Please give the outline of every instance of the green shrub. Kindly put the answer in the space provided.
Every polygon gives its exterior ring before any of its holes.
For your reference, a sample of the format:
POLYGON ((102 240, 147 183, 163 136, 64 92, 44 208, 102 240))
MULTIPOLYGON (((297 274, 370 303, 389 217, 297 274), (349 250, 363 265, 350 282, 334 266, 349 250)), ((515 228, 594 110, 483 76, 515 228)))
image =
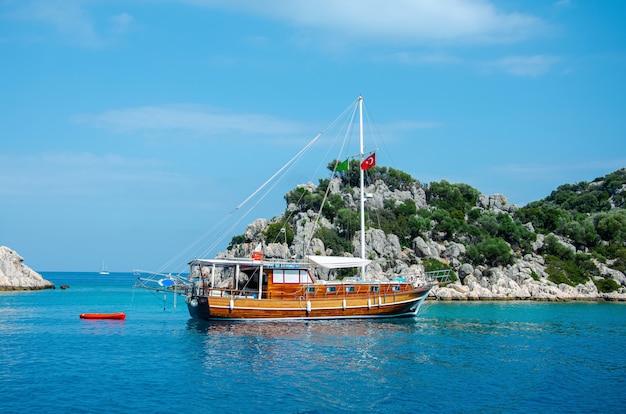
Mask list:
POLYGON ((626 273, 626 246, 624 246, 613 244, 606 245, 598 245, 592 252, 594 257, 598 258, 601 262, 606 263, 608 259, 613 262, 610 268, 626 273))
POLYGON ((554 235, 550 234, 544 238, 544 244, 541 250, 543 254, 551 255, 561 259, 565 261, 569 261, 574 259, 575 253, 573 250, 559 242, 554 235))
POLYGON ((449 265, 433 258, 425 259, 422 262, 424 266, 426 272, 436 271, 441 270, 450 270, 450 276, 449 281, 454 282, 458 280, 458 277, 455 272, 451 269, 449 265))
POLYGON ((594 280, 594 284, 595 284, 599 292, 606 293, 617 291, 620 287, 620 286, 614 279, 608 278, 602 278, 604 279, 594 280))
POLYGON ((549 275, 549 280, 557 284, 564 283, 573 286, 586 283, 591 277, 598 274, 598 270, 591 260, 590 256, 583 254, 576 254, 570 259, 565 259, 548 253, 545 257, 547 266, 546 271, 549 275))
POLYGON ((231 241, 228 246, 228 249, 230 249, 237 245, 241 244, 245 242, 245 239, 243 235, 235 235, 231 240, 231 241))
POLYGON ((293 242, 294 236, 294 232, 291 226, 284 222, 285 221, 280 221, 269 225, 267 230, 264 233, 265 238, 268 242, 281 243, 285 242, 289 245, 293 242))
POLYGON ((354 249, 351 241, 341 236, 335 231, 325 227, 323 227, 318 229, 315 233, 315 237, 319 238, 324 244, 325 248, 330 249, 334 255, 340 255, 345 252, 353 253, 354 249))
POLYGON ((440 182, 432 182, 426 189, 426 194, 429 204, 434 206, 451 212, 455 210, 458 210, 464 213, 468 211, 475 205, 480 193, 479 191, 466 184, 451 184, 444 179, 440 182))
POLYGON ((466 250, 465 258, 474 265, 482 265, 495 266, 512 264, 512 258, 510 247, 506 241, 498 237, 487 237, 479 242, 468 246, 466 250))
POLYGON ((338 230, 339 235, 348 239, 350 239, 356 232, 360 231, 361 226, 360 223, 360 215, 356 212, 346 208, 338 210, 337 214, 334 220, 334 223, 338 230))

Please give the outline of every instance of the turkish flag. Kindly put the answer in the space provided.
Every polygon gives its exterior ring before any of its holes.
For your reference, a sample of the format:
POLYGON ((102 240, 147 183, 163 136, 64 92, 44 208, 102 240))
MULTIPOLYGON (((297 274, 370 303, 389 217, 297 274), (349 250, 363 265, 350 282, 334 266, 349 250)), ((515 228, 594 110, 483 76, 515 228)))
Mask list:
POLYGON ((361 164, 361 168, 362 170, 366 170, 376 165, 376 160, 375 153, 373 153, 365 159, 364 160, 361 164))

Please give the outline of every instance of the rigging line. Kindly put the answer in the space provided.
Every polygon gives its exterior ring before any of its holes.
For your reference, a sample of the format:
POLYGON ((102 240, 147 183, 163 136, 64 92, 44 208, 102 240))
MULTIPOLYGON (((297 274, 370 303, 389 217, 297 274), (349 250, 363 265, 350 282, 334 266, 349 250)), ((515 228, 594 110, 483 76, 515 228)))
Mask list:
POLYGON ((166 268, 175 262, 177 262, 181 257, 192 249, 205 239, 217 228, 227 221, 228 215, 221 219, 221 221, 217 223, 195 240, 187 246, 181 251, 162 266, 156 273, 164 272, 166 268))
MULTIPOLYGON (((342 155, 350 136, 352 133, 354 125, 354 120, 358 106, 358 100, 352 107, 352 112, 350 117, 346 119, 345 125, 341 130, 346 132, 342 138, 342 143, 337 154, 340 162, 343 158, 342 155)), ((326 154, 330 153, 331 145, 326 154)), ((356 157, 353 155, 349 156, 350 157, 356 157)), ((334 170, 333 168, 333 172, 335 172, 336 166, 334 170)), ((336 140, 339 138, 335 138, 335 142, 336 140)), ((344 114, 348 111, 346 110, 344 114)))
MULTIPOLYGON (((282 167, 269 179, 242 202, 221 221, 182 251, 162 268, 163 269, 178 259, 203 240, 216 228, 226 222, 229 217, 235 213, 278 176, 282 173, 284 173, 290 169, 295 163, 299 159, 310 149, 317 140, 322 136, 323 132, 320 132, 300 151, 289 161, 282 167)), ((226 234, 218 238, 216 242, 210 245, 211 246, 204 251, 210 251, 219 243, 224 240, 227 234, 235 228, 247 214, 238 220, 226 232, 226 234)), ((276 184, 274 184, 270 189, 274 188, 276 184)), ((261 200, 265 197, 264 195, 261 200)))
MULTIPOLYGON (((270 186, 268 190, 253 206, 255 206, 269 194, 274 187, 278 184, 280 180, 275 180, 276 177, 283 173, 282 178, 294 166, 297 160, 301 158, 312 145, 320 138, 323 133, 319 133, 312 141, 269 179, 243 202, 233 210, 218 223, 171 259, 164 265, 160 268, 159 272, 163 271, 168 266, 177 261, 186 253, 203 241, 207 236, 224 223, 236 212, 266 186, 273 181, 275 182, 270 186)), ((227 231, 204 251, 208 252, 214 249, 216 245, 224 240, 224 239, 250 212, 247 213, 234 223, 234 225, 227 229, 227 231)))
MULTIPOLYGON (((231 233, 238 224, 253 211, 256 206, 266 197, 272 192, 272 191, 280 182, 295 165, 296 158, 300 158, 305 154, 301 151, 298 156, 293 158, 291 163, 289 165, 285 165, 280 171, 282 174, 279 179, 272 180, 271 186, 267 188, 265 192, 260 195, 260 196, 240 218, 234 222, 232 226, 225 231, 223 235, 210 246, 209 251, 216 247, 219 243, 223 241, 226 236, 231 233)), ((260 190, 271 182, 269 180, 260 188, 255 192, 256 195, 260 190)), ((274 178, 279 174, 274 174, 274 178)), ((252 197, 248 197, 249 201, 252 197)), ((244 203, 239 206, 242 207, 244 203)))
MULTIPOLYGON (((329 130, 342 119, 349 110, 354 107, 354 104, 350 104, 342 111, 340 115, 335 118, 323 131, 319 133, 298 153, 280 169, 275 174, 253 193, 242 202, 232 211, 227 215, 218 223, 206 232, 171 259, 164 265, 160 269, 157 273, 161 272, 185 254, 204 240, 218 227, 224 224, 234 212, 238 210, 260 191, 270 182, 290 165, 291 165, 312 147, 315 142, 323 135, 325 131, 329 130)), ((219 240, 220 243, 226 236, 222 236, 219 240)), ((217 243, 214 243, 211 248, 212 250, 217 243)), ((232 230, 234 226, 229 229, 232 230)), ((240 219, 237 224, 242 220, 240 219)))
POLYGON ((245 204, 278 176, 293 166, 296 162, 299 159, 315 144, 324 133, 332 128, 338 121, 344 117, 345 113, 355 106, 355 104, 351 104, 346 107, 339 116, 338 116, 324 129, 320 132, 301 150, 297 154, 275 173, 264 183, 236 207, 233 211, 239 210, 245 204))
POLYGON ((135 293, 136 289, 132 289, 132 292, 130 304, 128 305, 127 310, 132 309, 133 305, 134 305, 134 301, 135 293))
POLYGON ((256 190, 237 206, 235 210, 239 209, 244 205, 275 178, 283 172, 287 168, 292 165, 308 151, 319 139, 324 133, 333 127, 344 115, 353 105, 349 105, 340 115, 323 130, 316 135, 312 140, 291 159, 284 165, 256 190))
MULTIPOLYGON (((258 272, 260 273, 260 268, 256 268, 258 269, 254 269, 252 275, 248 275, 244 272, 242 272, 248 276, 248 280, 245 282, 244 286, 240 289, 239 290, 239 286, 235 286, 235 290, 241 292, 233 297, 234 302, 241 298, 243 298, 242 294, 243 292, 248 286, 251 282, 255 274, 258 272)), ((259 277, 260 280, 263 277, 259 277)))
POLYGON ((378 146, 378 137, 385 151, 386 156, 390 159, 389 165, 395 165, 391 156, 391 153, 387 147, 384 139, 373 116, 369 111, 364 101, 364 107, 366 115, 366 119, 371 120, 368 122, 368 126, 374 138, 376 146, 376 150, 372 151, 373 152, 377 151, 379 147, 378 146))
POLYGON ((322 136, 323 132, 320 132, 299 152, 273 175, 264 183, 256 190, 235 208, 235 211, 239 209, 251 199, 278 175, 304 153, 322 136))
MULTIPOLYGON (((348 126, 347 126, 339 153, 339 155, 343 153, 345 146, 349 139, 349 137, 352 132, 354 124, 354 120, 357 114, 358 104, 358 100, 357 100, 354 105, 353 109, 352 114, 348 122, 348 126)), ((353 157, 355 156, 350 156, 353 157)))
MULTIPOLYGON (((277 243, 282 234, 282 236, 286 244, 287 235, 287 231, 286 227, 288 226, 290 221, 293 216, 293 212, 289 212, 289 213, 285 218, 284 214, 283 217, 280 222, 282 223, 280 234, 277 234, 272 241, 273 243, 277 243)), ((301 194, 301 196, 298 201, 298 203, 301 201, 304 194, 301 194)))
MULTIPOLYGON (((319 223, 324 205, 328 196, 331 187, 330 182, 328 186, 327 185, 326 191, 319 210, 315 221, 311 231, 311 241, 313 236, 315 232, 315 230, 319 223)), ((305 253, 306 252, 303 252, 303 258, 305 253)))
MULTIPOLYGON (((331 187, 329 182, 326 191, 319 210, 316 219, 313 224, 309 237, 305 237, 303 249, 303 258, 306 253, 306 249, 314 236, 315 230, 318 227, 324 205, 331 187)), ((352 114, 347 124, 346 132, 344 136, 340 150, 338 155, 340 156, 343 152, 347 141, 348 141, 357 112, 359 100, 357 99, 352 107, 352 114)), ((335 164, 331 176, 336 172, 337 164, 335 164)), ((348 112, 344 109, 344 113, 348 112)))
MULTIPOLYGON (((270 193, 296 164, 299 159, 303 157, 306 152, 315 144, 324 133, 324 131, 319 133, 319 134, 300 151, 287 163, 282 167, 268 180, 235 209, 230 213, 232 214, 248 202, 264 188, 269 184, 273 183, 252 206, 248 211, 244 214, 219 238, 207 249, 207 252, 211 250, 224 240, 229 233, 246 217, 250 214, 253 209, 270 193), (279 175, 280 179, 276 179, 279 175)), ((341 119, 350 107, 343 111, 341 116, 338 117, 325 129, 328 130, 337 123, 339 119, 341 119)), ((354 113, 353 111, 352 119, 355 117, 354 113)))
MULTIPOLYGON (((350 127, 354 125, 353 119, 359 101, 357 100, 354 102, 347 106, 327 127, 322 130, 323 136, 329 137, 331 131, 350 131, 350 127), (345 123, 344 127, 338 126, 342 120, 345 123), (349 115, 352 110, 352 118, 348 119, 347 113, 349 115)), ((325 154, 319 159, 327 159, 334 146, 334 144, 337 140, 336 133, 331 135, 336 137, 332 139, 333 145, 324 145, 327 149, 325 154)), ((326 166, 318 164, 317 168, 312 172, 310 181, 314 181, 314 177, 319 177, 319 171, 326 166)), ((339 153, 339 154, 343 153, 343 146, 339 153)))
MULTIPOLYGON (((270 194, 275 187, 279 184, 280 180, 275 180, 269 188, 260 197, 255 203, 251 205, 249 209, 237 220, 233 223, 231 227, 224 232, 221 237, 216 240, 209 248, 207 251, 208 252, 212 250, 228 236, 241 221, 248 216, 261 201, 270 194)), ((293 163, 285 172, 283 178, 288 170, 293 167, 293 163)))

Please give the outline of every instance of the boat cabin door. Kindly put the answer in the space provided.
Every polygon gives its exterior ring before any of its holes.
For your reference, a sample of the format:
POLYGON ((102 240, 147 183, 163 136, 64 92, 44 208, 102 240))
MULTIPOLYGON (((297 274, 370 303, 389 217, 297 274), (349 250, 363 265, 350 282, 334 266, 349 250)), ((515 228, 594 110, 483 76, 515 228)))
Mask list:
POLYGON ((258 291, 262 296, 266 294, 268 287, 268 275, 264 270, 263 273, 262 280, 262 284, 259 289, 259 271, 262 269, 257 269, 251 276, 250 281, 248 285, 248 289, 258 291))

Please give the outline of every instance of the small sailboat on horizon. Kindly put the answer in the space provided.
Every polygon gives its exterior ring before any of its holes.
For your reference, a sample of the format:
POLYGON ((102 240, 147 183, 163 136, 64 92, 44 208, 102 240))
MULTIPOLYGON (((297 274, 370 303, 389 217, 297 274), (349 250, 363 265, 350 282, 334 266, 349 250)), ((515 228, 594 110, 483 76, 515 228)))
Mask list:
POLYGON ((101 270, 99 272, 100 275, 109 275, 109 272, 106 265, 104 261, 103 260, 101 270))

